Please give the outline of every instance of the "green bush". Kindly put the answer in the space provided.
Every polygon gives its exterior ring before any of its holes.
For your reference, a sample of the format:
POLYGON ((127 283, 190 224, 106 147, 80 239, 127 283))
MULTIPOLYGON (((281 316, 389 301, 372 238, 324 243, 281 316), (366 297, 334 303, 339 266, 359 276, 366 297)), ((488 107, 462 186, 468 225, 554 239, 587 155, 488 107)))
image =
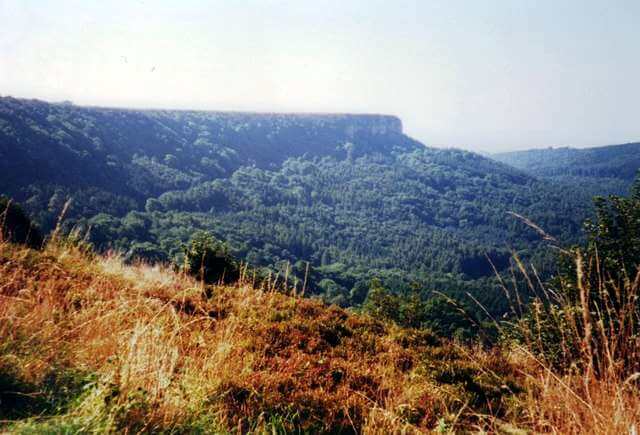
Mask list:
POLYGON ((540 295, 528 305, 515 323, 505 328, 504 334, 506 339, 523 345, 539 358, 557 370, 564 371, 576 366, 598 376, 613 375, 627 376, 640 371, 640 303, 640 181, 640 177, 636 182, 629 197, 613 196, 595 199, 596 220, 586 222, 585 227, 589 242, 584 247, 576 247, 563 253, 559 260, 559 274, 538 290, 531 288, 540 295))
POLYGON ((237 262, 229 252, 228 246, 223 242, 216 239, 208 232, 200 231, 194 234, 189 243, 184 249, 184 260, 183 269, 189 274, 198 278, 207 283, 216 283, 221 282, 228 283, 237 281, 239 277, 239 266, 237 262))
POLYGON ((25 244, 35 249, 41 249, 43 242, 43 237, 38 228, 32 222, 20 206, 5 197, 0 197, 0 228, 3 240, 12 241, 10 242, 25 244))

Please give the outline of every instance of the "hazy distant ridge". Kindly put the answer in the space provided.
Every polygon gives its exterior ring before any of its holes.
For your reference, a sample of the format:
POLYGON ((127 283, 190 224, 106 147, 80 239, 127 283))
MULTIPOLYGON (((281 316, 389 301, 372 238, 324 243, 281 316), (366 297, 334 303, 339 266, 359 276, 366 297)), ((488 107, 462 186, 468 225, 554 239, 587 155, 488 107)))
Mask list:
POLYGON ((539 149, 492 154, 492 158, 538 176, 548 177, 565 176, 571 176, 611 178, 617 178, 630 181, 634 178, 640 166, 640 142, 581 149, 567 147, 539 149))

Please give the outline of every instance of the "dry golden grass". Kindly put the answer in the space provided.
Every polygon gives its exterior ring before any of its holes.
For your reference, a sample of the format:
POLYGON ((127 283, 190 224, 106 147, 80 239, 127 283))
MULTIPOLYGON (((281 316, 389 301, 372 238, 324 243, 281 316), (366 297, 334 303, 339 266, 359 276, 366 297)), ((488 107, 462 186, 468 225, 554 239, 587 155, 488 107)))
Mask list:
POLYGON ((529 396, 520 400, 529 419, 529 425, 537 432, 584 434, 636 434, 640 418, 640 396, 634 384, 609 380, 591 379, 586 385, 582 375, 560 377, 547 369, 539 367, 535 361, 529 361, 530 367, 526 372, 527 380, 524 384, 529 396))
POLYGON ((42 253, 2 243, 0 257, 1 294, 0 335, 2 342, 1 366, 30 391, 22 394, 41 394, 52 374, 69 371, 93 376, 92 386, 64 411, 65 419, 88 429, 141 431, 189 431, 196 426, 213 430, 261 430, 269 426, 291 429, 357 431, 375 431, 374 421, 416 432, 436 425, 442 400, 436 387, 418 372, 420 357, 433 342, 431 335, 417 332, 412 333, 308 299, 296 298, 272 291, 255 290, 245 285, 213 288, 213 296, 207 298, 200 283, 162 267, 143 265, 125 266, 117 256, 89 258, 70 245, 50 244, 42 253))
MULTIPOLYGON (((520 398, 519 403, 526 419, 524 424, 540 432, 561 433, 636 434, 640 423, 640 392, 639 388, 640 370, 640 270, 633 279, 620 280, 603 270, 597 252, 590 258, 584 258, 580 250, 562 252, 575 266, 574 272, 563 275, 550 287, 541 282, 533 269, 534 280, 522 263, 516 258, 517 267, 528 286, 529 293, 540 295, 528 306, 513 309, 527 313, 517 321, 514 330, 519 337, 518 343, 510 347, 508 357, 514 367, 525 377, 522 384, 527 394, 520 398)), ((517 295, 510 295, 505 285, 504 289, 511 301, 519 299, 517 295)))
POLYGON ((41 252, 0 242, 0 410, 5 429, 17 432, 63 432, 280 433, 294 431, 357 433, 492 432, 629 433, 638 421, 639 398, 633 378, 626 383, 594 379, 587 385, 579 374, 558 375, 541 364, 527 348, 485 349, 438 341, 429 332, 404 329, 312 300, 253 288, 244 284, 204 289, 201 283, 161 266, 125 265, 116 255, 89 257, 71 244, 51 243, 41 252))

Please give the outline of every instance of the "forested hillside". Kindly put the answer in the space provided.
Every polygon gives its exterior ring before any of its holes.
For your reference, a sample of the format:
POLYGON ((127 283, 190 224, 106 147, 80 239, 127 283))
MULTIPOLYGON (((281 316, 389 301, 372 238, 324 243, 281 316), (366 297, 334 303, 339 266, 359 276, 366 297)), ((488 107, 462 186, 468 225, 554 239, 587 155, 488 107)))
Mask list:
POLYGON ((538 149, 494 154, 492 158, 527 172, 535 176, 571 184, 582 190, 589 190, 594 194, 604 195, 609 194, 618 194, 626 192, 633 181, 640 167, 640 143, 628 143, 624 144, 581 149, 567 147, 538 149))
POLYGON ((230 244, 233 253, 253 266, 279 270, 302 282, 308 271, 308 289, 342 305, 360 304, 366 298, 372 278, 379 277, 386 286, 400 292, 440 290, 455 295, 470 291, 494 311, 504 310, 504 300, 496 290, 489 257, 500 270, 508 266, 511 248, 538 261, 543 274, 550 254, 539 244, 540 236, 507 212, 513 211, 530 219, 567 244, 580 239, 581 223, 591 210, 590 194, 540 181, 524 172, 466 151, 429 148, 403 134, 401 123, 396 117, 373 115, 310 115, 107 109, 4 98, 0 102, 0 192, 20 202, 45 232, 52 229, 68 198, 72 199, 64 221, 67 230, 74 226, 100 249, 116 248, 130 260, 138 258, 166 261, 180 259, 184 245, 197 230, 206 230, 230 244))

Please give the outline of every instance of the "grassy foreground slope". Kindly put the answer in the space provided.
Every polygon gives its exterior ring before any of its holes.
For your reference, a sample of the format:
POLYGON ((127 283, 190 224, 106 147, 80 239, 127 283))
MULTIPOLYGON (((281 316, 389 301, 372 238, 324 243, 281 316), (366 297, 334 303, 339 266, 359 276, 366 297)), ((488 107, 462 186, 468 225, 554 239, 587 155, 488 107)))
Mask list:
POLYGON ((432 431, 492 431, 517 434, 525 431, 623 433, 639 418, 632 410, 640 402, 632 390, 597 383, 585 387, 583 377, 558 374, 540 365, 533 354, 524 348, 485 349, 436 340, 428 331, 405 329, 316 301, 248 285, 203 287, 201 283, 157 265, 125 265, 115 256, 95 256, 67 243, 56 242, 39 251, 0 242, 0 428, 15 433, 138 432, 191 433, 287 433, 291 432, 370 433, 420 433, 432 431))
POLYGON ((443 345, 427 332, 406 330, 314 301, 245 285, 204 289, 200 283, 155 265, 124 266, 117 257, 94 257, 71 247, 51 245, 41 252, 5 243, 0 245, 1 298, 0 313, 0 419, 11 432, 111 431, 194 432, 278 431, 381 432, 396 430, 420 431, 463 421, 477 421, 476 413, 505 413, 505 401, 517 388, 505 361, 491 354, 481 354, 473 361, 451 345, 443 345))

